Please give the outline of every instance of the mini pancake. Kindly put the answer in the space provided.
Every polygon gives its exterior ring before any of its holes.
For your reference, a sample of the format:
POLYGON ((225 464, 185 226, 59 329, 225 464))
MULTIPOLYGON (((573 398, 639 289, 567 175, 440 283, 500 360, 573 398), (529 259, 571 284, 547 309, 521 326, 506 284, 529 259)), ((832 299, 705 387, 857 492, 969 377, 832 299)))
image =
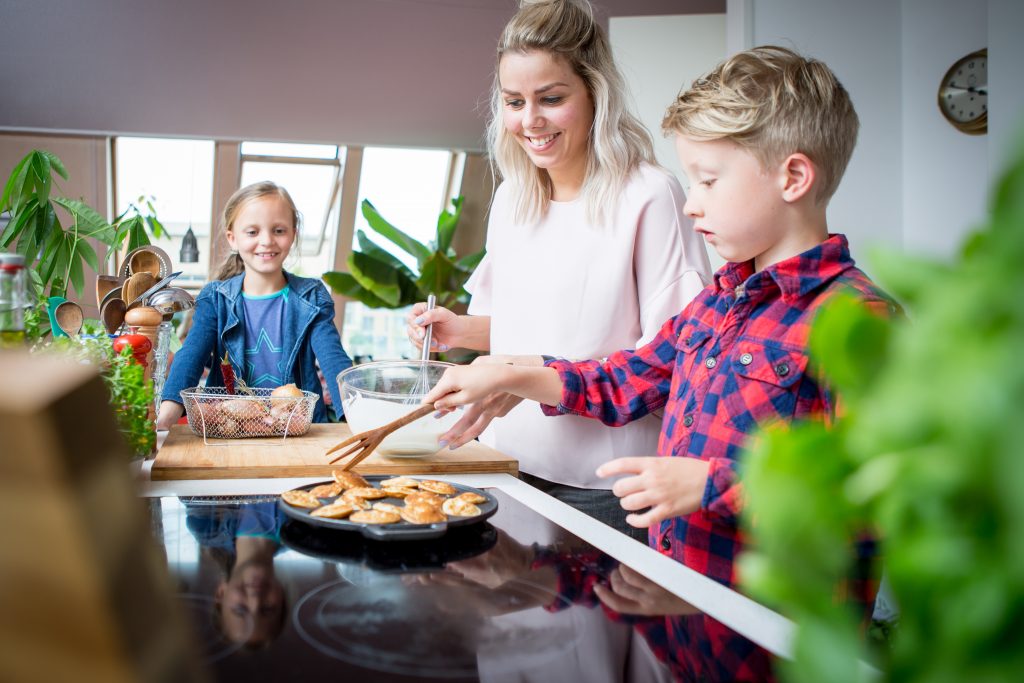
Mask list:
POLYGON ((442 522, 446 521, 446 517, 438 507, 422 503, 418 504, 407 505, 400 509, 401 518, 410 523, 415 524, 428 524, 442 522))
POLYGON ((381 502, 377 502, 372 505, 372 509, 376 510, 380 510, 393 513, 400 514, 401 508, 398 506, 391 503, 381 502))
POLYGON ((299 507, 311 509, 319 508, 322 504, 320 500, 309 492, 304 490, 291 490, 280 494, 283 500, 294 507, 299 507))
POLYGON ((388 497, 406 498, 409 495, 419 492, 420 490, 406 487, 382 487, 382 491, 386 493, 388 497))
POLYGON ((357 510, 354 506, 345 502, 337 502, 319 508, 311 512, 311 516, 337 519, 341 519, 347 517, 357 510))
POLYGON ((335 483, 325 484, 317 486, 309 490, 309 493, 318 498, 332 498, 341 494, 345 487, 336 482, 335 483))
POLYGON ((460 517, 471 517, 481 514, 480 508, 473 504, 460 498, 453 498, 444 501, 442 507, 442 511, 448 515, 460 517))
POLYGON ((374 510, 364 510, 353 513, 349 518, 350 521, 355 522, 369 524, 392 524, 400 521, 401 517, 398 513, 380 510, 374 510))
POLYGON ((435 494, 425 491, 417 491, 407 495, 405 499, 406 506, 419 503, 423 503, 434 506, 439 509, 444 502, 443 498, 435 494))
POLYGON ((478 493, 470 491, 467 491, 455 497, 455 500, 462 500, 469 503, 477 505, 481 504, 487 501, 486 497, 478 493))
POLYGON ((356 495, 352 495, 346 490, 336 502, 342 502, 353 506, 358 510, 367 510, 371 509, 371 504, 364 498, 356 495))
POLYGON ((396 487, 411 488, 418 488, 419 484, 419 480, 405 476, 398 477, 382 480, 379 485, 383 488, 392 488, 396 487))
POLYGON ((419 488, 423 489, 423 490, 447 496, 457 493, 457 489, 446 482, 434 480, 423 480, 419 482, 419 488))
POLYGON ((371 486, 364 487, 356 487, 345 490, 345 495, 348 497, 357 497, 365 499, 375 499, 387 497, 387 493, 371 486))
POLYGON ((370 483, 360 475, 353 472, 342 470, 335 470, 331 472, 336 482, 340 484, 346 489, 357 487, 369 487, 370 483))

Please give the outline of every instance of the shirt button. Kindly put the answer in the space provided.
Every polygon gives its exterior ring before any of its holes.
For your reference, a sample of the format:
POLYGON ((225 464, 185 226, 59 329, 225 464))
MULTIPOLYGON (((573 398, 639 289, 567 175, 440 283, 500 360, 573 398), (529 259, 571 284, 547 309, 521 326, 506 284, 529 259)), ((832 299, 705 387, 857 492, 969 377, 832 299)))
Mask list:
POLYGON ((660 544, 661 548, 666 551, 671 550, 671 541, 669 535, 665 534, 662 538, 660 544))
POLYGON ((708 369, 712 369, 716 366, 717 362, 716 357, 710 357, 706 359, 705 364, 708 369))
POLYGON ((751 364, 753 360, 752 354, 748 353, 744 353, 740 356, 739 360, 742 365, 746 366, 751 364))
POLYGON ((683 420, 683 423, 685 427, 690 427, 693 423, 694 419, 692 415, 686 415, 683 420))
POLYGON ((790 370, 788 364, 784 363, 780 363, 774 368, 778 376, 783 377, 789 374, 790 370))

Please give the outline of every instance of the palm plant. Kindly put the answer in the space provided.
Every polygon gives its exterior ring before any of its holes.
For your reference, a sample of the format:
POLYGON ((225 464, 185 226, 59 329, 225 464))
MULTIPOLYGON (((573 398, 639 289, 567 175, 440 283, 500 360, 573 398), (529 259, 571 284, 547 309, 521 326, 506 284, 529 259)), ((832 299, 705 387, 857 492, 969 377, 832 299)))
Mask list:
POLYGON ((361 207, 362 213, 373 230, 416 259, 415 270, 371 240, 362 229, 357 231, 358 250, 352 250, 347 259, 348 271, 332 271, 324 274, 323 279, 335 293, 357 300, 371 308, 401 308, 426 299, 428 294, 435 294, 439 305, 449 307, 454 304, 467 302, 469 297, 463 286, 484 255, 484 250, 459 258, 451 246, 452 241, 461 213, 463 197, 452 199, 452 211, 443 210, 438 219, 435 239, 424 245, 384 219, 369 200, 363 200, 361 207))

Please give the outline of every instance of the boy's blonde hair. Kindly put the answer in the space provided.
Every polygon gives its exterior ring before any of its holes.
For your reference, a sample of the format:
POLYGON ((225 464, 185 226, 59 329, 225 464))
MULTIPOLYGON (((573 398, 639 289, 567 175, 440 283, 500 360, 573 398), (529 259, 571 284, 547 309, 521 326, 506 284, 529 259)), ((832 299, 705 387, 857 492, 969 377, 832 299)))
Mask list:
MULTIPOLYGON (((260 181, 240 188, 233 193, 226 204, 221 217, 220 229, 226 232, 233 230, 233 224, 244 205, 250 201, 270 196, 278 197, 288 205, 296 232, 296 242, 301 220, 301 215, 290 195, 285 188, 271 181, 260 181)), ((231 252, 218 268, 212 280, 225 280, 244 272, 244 263, 238 252, 231 252)))
POLYGON ((766 169, 797 152, 807 155, 818 170, 818 186, 815 197, 818 202, 827 201, 836 190, 854 149, 859 127, 858 118, 847 91, 823 62, 803 57, 784 47, 762 46, 734 55, 684 90, 668 108, 661 126, 666 134, 681 134, 700 140, 728 139, 747 149, 766 169))
POLYGON ((641 162, 655 163, 652 140, 648 131, 628 109, 625 81, 615 64, 604 30, 594 19, 592 7, 587 0, 522 0, 519 9, 505 27, 499 40, 487 136, 491 160, 498 174, 515 188, 513 220, 521 222, 542 216, 548 209, 551 191, 546 173, 532 163, 526 153, 504 127, 502 115, 503 101, 498 71, 502 57, 509 52, 543 51, 564 60, 584 82, 594 107, 594 121, 590 132, 585 180, 581 193, 590 218, 598 221, 614 207, 622 187, 641 162))

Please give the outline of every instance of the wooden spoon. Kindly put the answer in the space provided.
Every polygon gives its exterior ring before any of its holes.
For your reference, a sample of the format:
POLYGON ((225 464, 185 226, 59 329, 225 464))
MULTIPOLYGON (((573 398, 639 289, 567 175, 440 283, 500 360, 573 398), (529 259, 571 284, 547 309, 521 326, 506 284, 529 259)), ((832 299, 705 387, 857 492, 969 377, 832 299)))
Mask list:
POLYGON ((122 299, 114 298, 107 301, 103 306, 100 312, 100 318, 108 334, 115 334, 123 324, 126 311, 125 303, 122 299))
POLYGON ((71 337, 77 337, 83 326, 84 316, 82 309, 78 304, 70 301, 65 301, 56 307, 54 314, 57 323, 61 330, 71 337))
POLYGON ((98 275, 96 282, 97 307, 102 308, 103 300, 107 293, 115 289, 121 290, 126 279, 122 277, 110 275, 98 275))
POLYGON ((154 285, 156 281, 152 274, 144 271, 139 273, 134 273, 124 284, 122 290, 122 299, 126 304, 135 300, 136 298, 154 285))
MULTIPOLYGON (((147 250, 143 249, 135 252, 132 256, 129 262, 129 272, 133 274, 147 272, 156 279, 160 278, 161 268, 161 263, 156 254, 147 250)), ((131 301, 127 298, 126 301, 131 301)))

